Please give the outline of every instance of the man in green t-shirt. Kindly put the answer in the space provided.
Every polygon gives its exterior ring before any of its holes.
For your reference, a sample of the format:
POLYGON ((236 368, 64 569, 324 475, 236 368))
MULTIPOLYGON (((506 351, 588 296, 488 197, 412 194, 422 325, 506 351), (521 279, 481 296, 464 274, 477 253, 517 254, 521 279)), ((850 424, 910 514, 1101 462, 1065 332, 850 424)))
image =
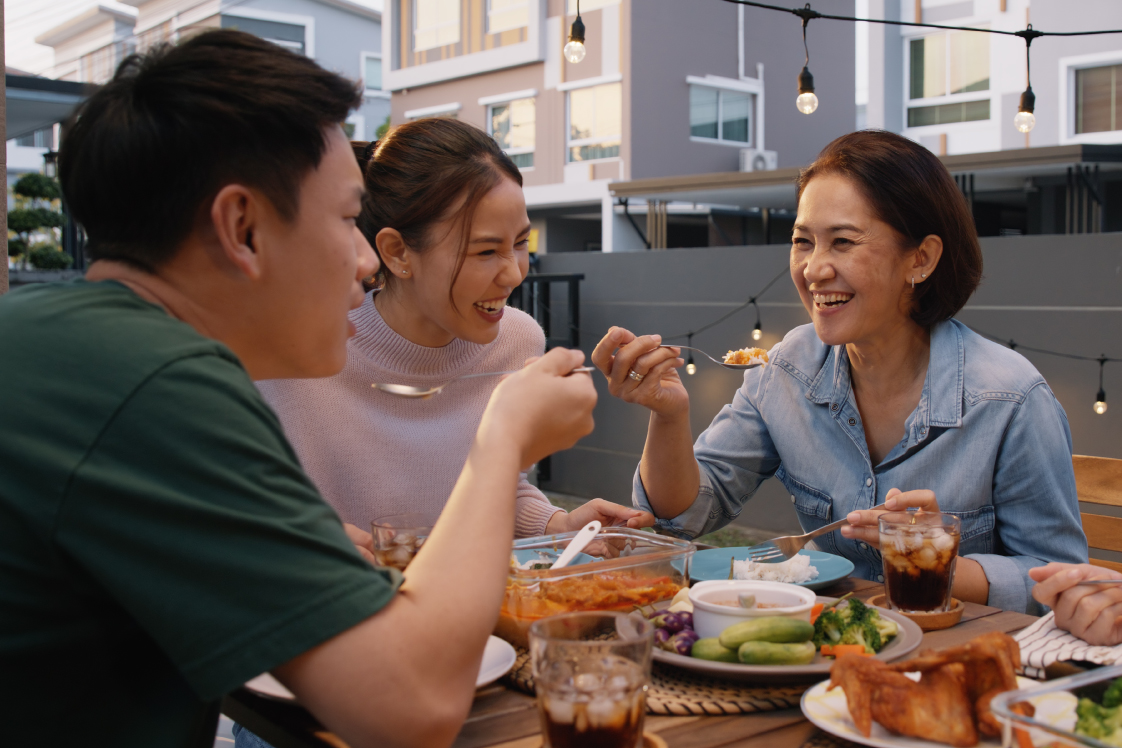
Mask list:
POLYGON ((475 675, 504 592, 519 470, 590 432, 595 392, 588 377, 565 375, 584 360, 580 352, 555 350, 498 386, 442 520, 411 567, 408 581, 368 565, 308 479, 251 379, 334 375, 342 366, 351 329, 346 313, 363 299, 360 281, 378 268, 374 253, 355 226, 363 194, 361 174, 339 124, 360 100, 356 87, 305 58, 238 31, 211 31, 125 62, 114 78, 84 104, 61 149, 61 179, 70 210, 87 230, 92 263, 84 281, 17 290, 0 299, 0 378, 7 394, 0 416, 0 741, 10 746, 208 746, 213 742, 220 696, 263 671, 271 671, 326 725, 354 746, 450 744, 471 704, 475 675))

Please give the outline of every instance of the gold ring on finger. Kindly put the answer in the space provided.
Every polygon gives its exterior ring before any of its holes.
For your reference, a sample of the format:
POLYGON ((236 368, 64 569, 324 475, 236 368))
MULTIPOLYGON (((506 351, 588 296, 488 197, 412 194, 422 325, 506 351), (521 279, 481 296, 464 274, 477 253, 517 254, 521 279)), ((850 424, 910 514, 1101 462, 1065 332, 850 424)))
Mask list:
POLYGON ((637 383, 641 383, 644 379, 644 375, 639 374, 633 370, 630 370, 628 376, 629 378, 637 382, 637 383))

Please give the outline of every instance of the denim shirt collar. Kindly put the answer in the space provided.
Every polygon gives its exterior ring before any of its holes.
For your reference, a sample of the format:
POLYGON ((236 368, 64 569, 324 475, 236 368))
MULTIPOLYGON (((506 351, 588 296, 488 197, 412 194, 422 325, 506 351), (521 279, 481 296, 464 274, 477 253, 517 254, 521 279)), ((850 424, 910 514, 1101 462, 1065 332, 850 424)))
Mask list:
MULTIPOLYGON (((962 334, 957 325, 945 320, 932 327, 929 364, 919 404, 906 421, 905 436, 908 448, 926 439, 933 427, 944 428, 958 428, 962 427, 965 353, 962 334)), ((806 394, 807 399, 822 406, 845 402, 851 393, 850 370, 847 351, 843 344, 831 347, 821 367, 806 394)), ((836 419, 840 411, 834 407, 836 419)))

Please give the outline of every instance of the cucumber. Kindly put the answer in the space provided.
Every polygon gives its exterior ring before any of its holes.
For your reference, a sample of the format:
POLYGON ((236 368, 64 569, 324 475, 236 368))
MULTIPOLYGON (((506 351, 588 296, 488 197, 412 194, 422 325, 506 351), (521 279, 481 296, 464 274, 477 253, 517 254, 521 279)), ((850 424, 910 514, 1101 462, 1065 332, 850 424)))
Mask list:
POLYGON ((700 639, 692 645, 691 656, 695 658, 711 661, 734 663, 739 662, 737 652, 738 651, 722 646, 717 638, 708 638, 700 639))
POLYGON ((813 661, 816 653, 816 649, 813 643, 809 641, 798 643, 778 643, 758 641, 749 641, 741 645, 737 652, 739 661, 744 664, 757 665, 805 665, 813 661))
POLYGON ((814 627, 806 621, 779 617, 758 618, 735 624, 725 629, 719 636, 720 643, 727 648, 736 649, 746 642, 755 641, 778 643, 792 643, 809 641, 814 636, 814 627))

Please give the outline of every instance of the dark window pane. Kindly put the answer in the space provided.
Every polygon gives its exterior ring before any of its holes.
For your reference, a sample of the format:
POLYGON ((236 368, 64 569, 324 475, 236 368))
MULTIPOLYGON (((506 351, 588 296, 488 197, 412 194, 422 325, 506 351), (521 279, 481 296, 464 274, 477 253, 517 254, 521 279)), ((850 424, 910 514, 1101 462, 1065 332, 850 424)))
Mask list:
POLYGON ((690 86, 690 131, 692 136, 717 139, 718 135, 718 90, 699 86, 690 86))
POLYGON ((534 166, 534 153, 525 153, 523 154, 519 154, 509 155, 515 166, 521 169, 526 168, 530 168, 534 166))
POLYGON ((990 119, 990 100, 985 100, 925 107, 916 107, 908 109, 908 127, 915 127, 985 120, 990 119))
POLYGON ((747 143, 749 139, 749 123, 751 98, 748 94, 726 91, 722 91, 722 116, 721 139, 728 141, 733 141, 747 143))

